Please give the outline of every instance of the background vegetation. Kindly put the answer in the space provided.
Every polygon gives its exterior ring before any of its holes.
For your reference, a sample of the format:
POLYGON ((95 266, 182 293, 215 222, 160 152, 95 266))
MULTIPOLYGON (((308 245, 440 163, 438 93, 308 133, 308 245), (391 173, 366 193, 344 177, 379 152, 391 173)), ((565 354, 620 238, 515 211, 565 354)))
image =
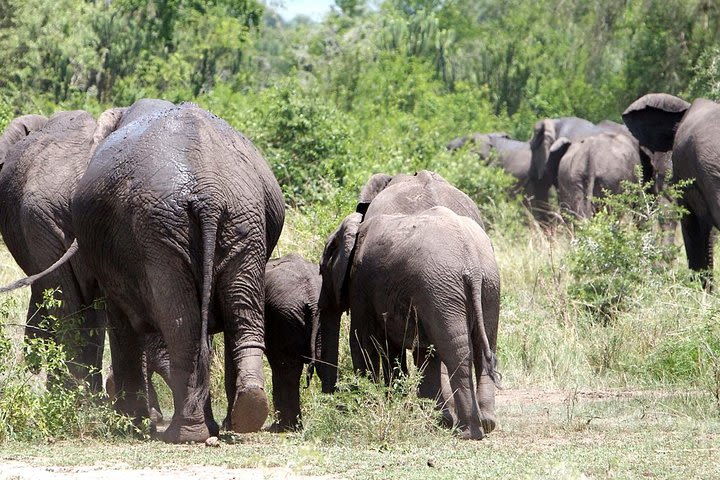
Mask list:
MULTIPOLYGON (((197 102, 245 133, 262 149, 280 181, 290 209, 277 254, 296 252, 317 261, 326 237, 353 207, 360 187, 371 173, 434 169, 477 200, 496 248, 503 284, 499 357, 507 391, 499 393, 499 430, 481 444, 460 443, 435 425, 434 413, 413 398, 385 391, 352 376, 347 354, 341 358, 345 390, 333 399, 319 394, 316 385, 303 392, 305 430, 297 435, 226 437, 238 449, 216 455, 194 453, 182 462, 245 465, 283 465, 367 477, 492 476, 566 478, 589 476, 662 477, 720 475, 716 444, 720 436, 720 298, 702 291, 688 273, 680 243, 666 244, 656 222, 681 213, 659 205, 637 185, 613 201, 613 210, 583 225, 563 224, 549 237, 536 226, 520 200, 505 193, 512 181, 500 170, 479 164, 470 152, 446 153, 446 142, 465 133, 503 130, 524 141, 537 117, 576 115, 594 121, 619 118, 626 105, 649 91, 720 99, 720 6, 710 0, 387 0, 372 8, 361 0, 336 0, 334 11, 318 24, 301 17, 287 23, 256 0, 0 0, 0 130, 16 115, 79 108, 98 114, 107 107, 129 104, 144 96, 197 102)), ((105 409, 103 401, 68 391, 45 391, 22 362, 18 344, 28 296, 21 292, 4 304, 0 348, 0 451, 11 457, 66 464, 77 445, 70 441, 31 450, 28 441, 89 435, 114 438, 129 427, 105 409), (84 418, 65 415, 69 411, 93 411, 84 418)), ((99 459, 134 457, 133 464, 178 462, 170 446, 156 457, 124 436, 98 447, 99 459)), ((20 274, 7 253, 2 253, 2 284, 20 274)), ((49 347, 39 356, 46 367, 64 353, 49 347)), ((417 375, 398 380, 397 391, 412 392, 417 375)), ((222 410, 222 381, 216 376, 213 394, 222 410)))

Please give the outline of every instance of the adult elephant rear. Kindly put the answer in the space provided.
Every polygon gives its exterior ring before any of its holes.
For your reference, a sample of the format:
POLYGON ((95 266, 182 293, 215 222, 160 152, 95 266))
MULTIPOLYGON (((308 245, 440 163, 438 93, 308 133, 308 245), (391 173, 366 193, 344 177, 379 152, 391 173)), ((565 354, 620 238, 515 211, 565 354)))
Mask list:
POLYGON ((531 204, 536 218, 541 221, 549 221, 551 208, 549 204, 549 196, 550 188, 556 183, 558 167, 562 156, 552 154, 551 147, 559 138, 564 137, 573 142, 579 141, 587 137, 603 131, 590 122, 577 117, 563 117, 565 118, 539 120, 534 127, 534 132, 529 142, 531 151, 531 162, 529 176, 528 189, 531 196, 531 204))
MULTIPOLYGON (((0 139, 0 228, 4 241, 13 257, 26 274, 32 275, 43 271, 61 257, 74 238, 70 205, 72 196, 88 164, 94 144, 97 123, 89 113, 82 111, 58 112, 50 118, 34 115, 20 117, 12 121, 0 139)), ((33 284, 27 318, 26 337, 51 337, 64 347, 72 361, 68 362, 69 371, 79 380, 88 380, 91 390, 98 391, 102 388, 101 373, 105 322, 103 313, 90 307, 98 293, 94 278, 80 258, 76 258, 33 284), (49 315, 53 315, 66 325, 72 316, 80 320, 76 327, 61 328, 59 333, 40 326, 40 321, 49 315), (44 290, 61 288, 62 304, 49 310, 42 307, 44 290)))
POLYGON ((640 151, 637 141, 626 133, 603 133, 586 138, 579 142, 571 143, 565 139, 559 140, 553 148, 557 149, 562 158, 558 168, 557 182, 560 207, 580 218, 591 218, 595 210, 594 200, 605 196, 607 192, 615 194, 620 192, 622 181, 636 181, 635 168, 641 164, 640 151))
MULTIPOLYGON (((319 351, 321 359, 316 368, 322 383, 322 391, 328 393, 333 392, 337 383, 340 324, 342 313, 350 308, 350 301, 346 282, 336 280, 345 278, 349 273, 348 269, 354 254, 355 234, 361 222, 382 215, 419 213, 436 206, 443 206, 457 214, 470 218, 482 226, 481 213, 471 198, 448 182, 437 173, 423 170, 414 175, 398 174, 393 176, 381 173, 372 176, 361 191, 356 210, 359 214, 357 222, 344 223, 328 238, 321 262, 321 271, 323 278, 319 302, 319 347, 314 351, 319 351)), ((386 371, 393 366, 396 360, 405 367, 404 351, 386 352, 383 367, 386 371)), ((351 337, 351 349, 359 347, 351 337)), ((380 359, 373 354, 373 364, 380 359)))
POLYGON ((284 218, 284 204, 280 188, 265 160, 251 142, 220 119, 192 104, 167 109, 143 111, 137 116, 138 104, 115 116, 115 131, 99 145, 73 199, 73 222, 81 252, 96 275, 105 295, 111 322, 110 341, 116 386, 121 393, 115 405, 122 412, 137 417, 148 416, 142 368, 142 342, 138 332, 160 331, 169 348, 174 416, 163 437, 170 442, 201 441, 219 432, 211 411, 209 392, 209 333, 223 331, 225 335, 227 373, 230 383, 232 426, 236 431, 257 431, 269 414, 262 367, 265 263, 280 234, 284 218))

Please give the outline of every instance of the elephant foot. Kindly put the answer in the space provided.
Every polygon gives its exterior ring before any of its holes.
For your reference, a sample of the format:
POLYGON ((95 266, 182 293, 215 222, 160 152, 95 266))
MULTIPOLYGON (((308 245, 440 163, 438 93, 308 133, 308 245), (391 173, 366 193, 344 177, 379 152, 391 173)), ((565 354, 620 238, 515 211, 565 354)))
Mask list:
POLYGON ((442 409, 441 425, 446 428, 451 428, 454 426, 455 422, 450 411, 447 409, 442 409))
POLYGON ((247 433, 259 431, 262 427, 269 414, 269 407, 266 394, 262 388, 257 387, 253 387, 238 393, 234 402, 231 415, 232 430, 238 433, 247 433))
POLYGON ((265 430, 271 433, 281 433, 297 431, 299 429, 299 425, 291 425, 275 422, 266 429, 265 430))
POLYGON ((481 418, 482 428, 485 433, 489 433, 493 431, 496 427, 496 417, 494 413, 486 412, 481 412, 481 418))
POLYGON ((168 443, 184 443, 193 442, 202 443, 210 437, 219 435, 219 429, 217 423, 213 421, 186 425, 181 425, 173 418, 170 424, 164 432, 160 436, 162 440, 168 443))
POLYGON ((466 440, 482 440, 485 436, 483 430, 479 428, 463 428, 458 430, 458 435, 461 439, 466 440))

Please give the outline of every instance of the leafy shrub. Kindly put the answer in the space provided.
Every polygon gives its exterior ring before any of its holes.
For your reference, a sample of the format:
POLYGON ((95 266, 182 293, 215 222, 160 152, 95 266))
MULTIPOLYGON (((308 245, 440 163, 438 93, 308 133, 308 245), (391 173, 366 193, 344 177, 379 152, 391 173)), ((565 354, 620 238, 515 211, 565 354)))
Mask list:
MULTIPOLYGON (((646 186, 641 183, 624 182, 622 193, 597 200, 601 207, 592 219, 577 223, 574 239, 566 259, 572 279, 567 289, 568 297, 590 312, 594 318, 606 324, 619 312, 627 309, 633 300, 632 296, 638 285, 654 281, 663 275, 668 266, 668 260, 677 255, 677 248, 665 241, 665 233, 658 225, 681 218, 682 209, 673 202, 663 202, 646 192, 646 186)), ((681 185, 667 189, 666 196, 677 199, 681 185)))
MULTIPOLYGON (((116 434, 127 434, 136 431, 130 419, 115 412, 105 394, 91 392, 87 383, 76 379, 70 374, 67 365, 71 358, 63 346, 48 338, 35 338, 26 340, 21 347, 13 342, 7 324, 8 313, 16 301, 12 298, 0 305, 0 395, 0 442, 10 440, 26 440, 42 438, 63 438, 89 436, 108 436, 116 434), (45 375, 37 375, 32 372, 40 369, 45 375), (49 381, 43 383, 43 377, 47 377, 49 381)), ((53 299, 53 292, 48 291, 43 305, 46 309, 59 300, 53 299)), ((58 319, 50 317, 44 320, 45 326, 57 326, 58 319)))

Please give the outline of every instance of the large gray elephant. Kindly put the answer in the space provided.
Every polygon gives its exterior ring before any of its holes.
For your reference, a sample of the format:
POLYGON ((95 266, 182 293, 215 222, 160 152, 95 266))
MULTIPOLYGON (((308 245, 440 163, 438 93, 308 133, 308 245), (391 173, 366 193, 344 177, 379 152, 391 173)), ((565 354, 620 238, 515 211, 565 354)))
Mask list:
POLYGON ((170 108, 146 108, 142 103, 98 119, 109 134, 98 147, 73 197, 73 225, 80 251, 104 292, 111 324, 110 341, 115 382, 119 393, 115 408, 136 418, 148 417, 142 361, 142 332, 160 332, 168 345, 174 413, 163 439, 171 442, 202 441, 220 430, 212 415, 209 393, 209 333, 224 331, 226 349, 226 387, 230 401, 232 428, 240 432, 259 430, 269 414, 261 357, 264 349, 264 266, 278 239, 284 219, 284 204, 280 188, 265 160, 250 141, 220 119, 189 103, 170 108))
POLYGON ((378 356, 373 354, 379 344, 389 359, 410 348, 424 358, 418 360, 425 368, 419 395, 436 400, 445 417, 452 416, 464 437, 478 439, 495 426, 495 412, 484 410, 478 398, 471 371, 474 366, 478 390, 483 376, 495 381, 495 351, 499 313, 500 278, 490 240, 475 220, 455 213, 444 207, 435 207, 420 213, 396 214, 379 214, 363 219, 360 213, 350 214, 330 237, 322 259, 323 294, 332 293, 333 298, 320 301, 348 304, 351 311, 351 336, 356 339, 356 347, 351 349, 354 367, 363 373, 376 373, 378 356), (448 371, 452 399, 444 397, 440 379, 442 363, 448 371), (435 347, 435 355, 426 355, 431 344, 435 347), (447 411, 451 399, 454 406, 454 412, 447 411))
POLYGON ((595 208, 592 200, 604 197, 608 192, 615 194, 621 192, 621 181, 637 181, 635 167, 641 165, 639 146, 635 139, 624 133, 601 133, 573 143, 564 138, 559 139, 552 147, 563 160, 559 163, 557 178, 558 198, 561 209, 565 210, 580 218, 589 218, 593 216, 595 208))
MULTIPOLYGON (((69 247, 74 237, 70 204, 79 180, 85 171, 95 144, 96 121, 89 113, 82 111, 68 111, 55 114, 49 119, 35 115, 19 117, 10 123, 0 141, 0 228, 4 241, 13 257, 27 275, 38 274, 54 263, 69 247)), ((102 389, 101 373, 105 323, 105 313, 90 307, 99 295, 94 277, 82 260, 77 257, 33 284, 27 318, 26 337, 54 337, 73 356, 67 367, 76 378, 88 381, 93 392, 102 389), (41 319, 52 315, 67 323, 71 315, 80 319, 79 323, 64 333, 48 331, 40 326, 41 319), (37 306, 43 301, 43 291, 59 287, 61 291, 61 305, 48 311, 37 306)))
POLYGON ((720 147, 720 105, 712 101, 700 98, 691 104, 675 96, 660 93, 645 95, 630 105, 623 114, 623 120, 633 134, 643 146, 654 152, 672 152, 673 181, 692 180, 692 184, 685 189, 680 203, 690 212, 680 220, 689 267, 700 273, 704 288, 711 286, 713 262, 713 227, 720 228, 720 147))
MULTIPOLYGON (((407 214, 418 213, 434 206, 445 206, 460 215, 469 217, 482 226, 481 215, 475 203, 467 195, 450 184, 437 173, 423 170, 414 175, 398 174, 393 176, 382 173, 372 175, 361 191, 356 209, 363 219, 385 214, 407 214)), ((331 286, 332 280, 323 278, 319 302, 320 322, 318 338, 320 357, 321 361, 316 365, 316 370, 321 380, 323 393, 331 393, 335 391, 338 375, 338 361, 340 326, 341 314, 350 308, 346 290, 342 285, 336 292, 331 286)), ((328 238, 323 258, 335 252, 349 258, 354 250, 354 244, 342 242, 353 237, 339 236, 337 231, 328 238)), ((384 354, 383 368, 387 374, 397 362, 405 369, 405 350, 384 354)), ((380 353, 373 350, 372 355, 379 361, 380 353)), ((355 338, 351 335, 351 348, 355 348, 355 338)))
MULTIPOLYGON (((268 262, 265 272, 265 332, 266 354, 272 371, 273 403, 277 418, 270 430, 275 431, 295 430, 301 426, 300 392, 300 381, 304 364, 310 364, 316 356, 313 350, 317 345, 316 339, 318 328, 318 301, 321 285, 321 279, 317 264, 311 263, 294 253, 268 262)), ((308 375, 312 375, 312 368, 308 366, 308 375)))

